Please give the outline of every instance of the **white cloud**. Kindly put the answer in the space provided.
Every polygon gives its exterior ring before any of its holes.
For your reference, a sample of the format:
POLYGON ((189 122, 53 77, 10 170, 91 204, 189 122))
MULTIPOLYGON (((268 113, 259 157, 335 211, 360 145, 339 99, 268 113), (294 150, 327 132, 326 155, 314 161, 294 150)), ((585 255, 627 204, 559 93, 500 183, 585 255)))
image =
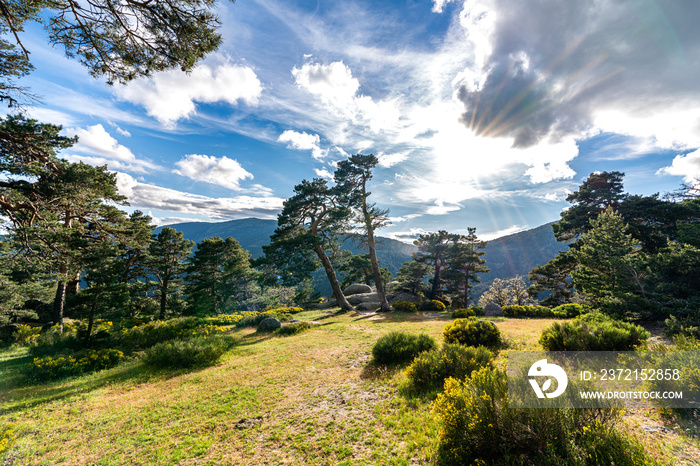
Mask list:
POLYGON ((673 160, 671 165, 658 170, 657 174, 665 174, 669 175, 682 176, 686 183, 691 183, 700 178, 700 149, 685 155, 677 155, 673 160))
POLYGON ((314 170, 317 176, 323 178, 331 180, 333 179, 333 175, 330 171, 325 168, 319 169, 314 169, 314 170))
POLYGON ((160 170, 161 168, 149 161, 137 159, 130 149, 118 143, 118 141, 107 132, 100 123, 86 128, 67 128, 66 133, 71 136, 78 136, 78 143, 71 148, 65 158, 72 162, 80 161, 93 165, 105 165, 114 170, 124 170, 139 173, 144 173, 155 170, 160 170), (69 153, 74 151, 80 154, 69 153))
POLYGON ((188 193, 141 182, 127 174, 118 172, 116 176, 119 192, 127 197, 131 207, 144 210, 153 209, 183 214, 197 215, 212 221, 222 221, 240 218, 254 217, 274 219, 282 208, 284 199, 270 196, 238 196, 230 198, 216 198, 188 193))
POLYGON ((247 179, 253 179, 253 175, 244 169, 238 161, 229 158, 225 156, 219 158, 212 156, 193 154, 189 154, 174 164, 179 168, 173 170, 173 173, 190 178, 194 180, 219 185, 237 191, 241 190, 240 181, 247 179))
POLYGON ((131 133, 127 130, 125 130, 121 128, 118 126, 115 127, 115 128, 117 132, 123 136, 127 137, 131 137, 131 133))
POLYGON ((511 225, 510 227, 492 232, 486 234, 480 235, 480 239, 488 241, 517 233, 528 229, 528 226, 511 225))
POLYGON ((342 62, 334 62, 329 65, 325 65, 308 63, 304 64, 301 69, 295 68, 291 71, 298 86, 305 89, 312 94, 319 96, 323 102, 330 104, 336 107, 347 111, 351 111, 355 95, 360 86, 358 80, 352 76, 350 69, 342 62))
POLYGON ((278 141, 288 143, 287 147, 291 149, 300 150, 311 150, 313 158, 320 160, 324 158, 328 155, 328 151, 320 148, 320 137, 316 134, 309 134, 305 132, 298 132, 291 130, 286 130, 279 136, 278 141))
POLYGON ((255 106, 262 92, 262 85, 254 71, 249 67, 230 64, 215 66, 201 65, 193 69, 191 73, 184 73, 179 70, 173 70, 159 73, 148 79, 139 79, 124 87, 117 88, 117 94, 123 99, 145 107, 148 113, 166 126, 172 126, 178 119, 191 117, 196 111, 195 102, 206 103, 227 102, 233 105, 240 101, 255 106))
POLYGON ((410 151, 403 151, 390 154, 378 153, 377 157, 379 161, 379 165, 382 167, 389 168, 407 159, 410 151))
POLYGON ((436 13, 442 13, 445 5, 449 3, 451 3, 455 0, 433 0, 434 5, 433 6, 432 11, 436 13))

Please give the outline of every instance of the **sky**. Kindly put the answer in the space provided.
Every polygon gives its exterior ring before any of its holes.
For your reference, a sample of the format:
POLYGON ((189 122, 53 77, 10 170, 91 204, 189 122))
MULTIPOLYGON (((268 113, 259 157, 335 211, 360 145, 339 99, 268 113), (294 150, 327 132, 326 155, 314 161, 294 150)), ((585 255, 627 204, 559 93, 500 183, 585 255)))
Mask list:
POLYGON ((63 49, 51 47, 40 25, 28 25, 23 39, 36 70, 22 81, 42 102, 26 110, 31 117, 63 126, 65 135, 78 135, 79 143, 61 154, 67 160, 105 166, 116 173, 119 191, 128 197, 131 211, 138 209, 150 214, 159 225, 190 221, 216 222, 249 217, 274 219, 298 182, 316 177, 331 179, 337 162, 357 153, 377 155, 379 163, 370 186, 372 200, 388 211, 392 223, 378 234, 409 242, 421 233, 442 229, 459 234, 474 226, 481 239, 495 238, 557 220, 568 204, 565 199, 594 171, 623 171, 626 192, 648 195, 672 191, 700 176, 700 30, 700 3, 695 0, 584 0, 576 1, 494 0, 312 1, 242 0, 217 3, 224 44, 188 74, 175 69, 114 87, 90 76, 78 61, 65 58, 63 49))

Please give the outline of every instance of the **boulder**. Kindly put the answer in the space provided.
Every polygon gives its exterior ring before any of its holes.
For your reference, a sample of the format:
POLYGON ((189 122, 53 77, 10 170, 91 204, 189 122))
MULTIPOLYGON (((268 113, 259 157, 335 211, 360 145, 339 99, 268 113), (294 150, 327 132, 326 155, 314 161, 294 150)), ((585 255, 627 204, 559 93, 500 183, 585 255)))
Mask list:
POLYGON ((421 300, 415 295, 411 293, 403 291, 400 291, 395 293, 391 293, 387 295, 387 299, 391 305, 392 303, 399 301, 407 301, 416 303, 421 300))
POLYGON ((373 293, 366 293, 356 294, 352 295, 347 298, 348 302, 353 305, 357 305, 366 302, 379 302, 378 294, 375 292, 373 293))
POLYGON ((281 323, 278 319, 274 318, 267 318, 262 320, 259 325, 257 329, 258 332, 271 332, 276 329, 281 327, 281 323))
POLYGON ((378 310, 381 306, 380 302, 376 301, 368 301, 370 302, 365 302, 361 303, 357 306, 357 310, 362 311, 374 311, 378 310))
POLYGON ((499 316, 503 316, 504 315, 501 306, 493 302, 490 302, 485 306, 484 311, 484 316, 489 317, 499 316))
POLYGON ((343 289, 343 294, 347 297, 352 295, 366 293, 371 293, 372 289, 369 285, 363 284, 353 284, 349 286, 344 290, 343 289))

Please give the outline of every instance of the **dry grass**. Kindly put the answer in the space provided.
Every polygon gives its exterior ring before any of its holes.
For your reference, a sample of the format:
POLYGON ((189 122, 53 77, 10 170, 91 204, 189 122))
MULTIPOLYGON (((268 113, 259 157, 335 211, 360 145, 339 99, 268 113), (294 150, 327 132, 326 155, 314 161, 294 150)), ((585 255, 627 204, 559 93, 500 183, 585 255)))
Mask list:
MULTIPOLYGON (((324 325, 290 337, 260 336, 249 330, 230 330, 239 343, 217 366, 190 372, 149 372, 135 360, 108 371, 46 385, 23 387, 14 385, 13 372, 24 354, 20 351, 0 353, 0 423, 15 423, 18 439, 5 458, 5 464, 61 464, 65 465, 178 464, 188 465, 223 464, 257 465, 298 464, 302 465, 425 464, 431 461, 436 448, 438 426, 427 401, 407 400, 397 394, 404 375, 401 369, 378 369, 367 366, 371 347, 379 336, 393 330, 427 333, 440 341, 443 328, 450 319, 447 314, 429 318, 421 314, 339 315, 306 312, 302 318, 319 321, 324 325)), ((551 319, 496 319, 496 324, 507 337, 512 349, 537 349, 539 334, 551 319)), ((673 457, 697 459, 698 442, 680 432, 663 439, 667 446, 657 448, 647 434, 635 433, 658 459, 669 462, 673 457)), ((634 432, 641 432, 635 422, 648 425, 644 413, 627 417, 634 432)))

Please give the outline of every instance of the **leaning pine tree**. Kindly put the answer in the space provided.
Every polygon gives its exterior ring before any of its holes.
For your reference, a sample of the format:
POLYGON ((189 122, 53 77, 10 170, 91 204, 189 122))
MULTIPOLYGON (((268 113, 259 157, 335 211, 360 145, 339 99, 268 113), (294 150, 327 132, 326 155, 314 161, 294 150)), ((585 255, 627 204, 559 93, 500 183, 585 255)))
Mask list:
POLYGON ((366 186, 372 177, 372 170, 378 163, 378 159, 372 154, 368 155, 356 154, 345 160, 339 162, 334 176, 339 188, 343 190, 344 197, 348 203, 357 213, 357 219, 364 234, 364 239, 367 246, 377 292, 383 313, 391 310, 386 297, 376 252, 376 239, 374 235, 375 230, 387 224, 387 211, 379 209, 375 205, 368 202, 369 192, 366 186))
POLYGON ((280 275, 286 284, 300 283, 318 268, 319 262, 324 268, 335 297, 341 309, 346 311, 355 310, 343 294, 328 252, 337 249, 339 236, 348 231, 351 215, 350 209, 342 206, 339 197, 339 190, 335 187, 329 187, 324 179, 317 178, 310 181, 305 180, 294 188, 294 195, 285 201, 283 209, 278 218, 278 226, 271 238, 271 244, 263 247, 267 262, 275 265, 281 271, 280 275))

